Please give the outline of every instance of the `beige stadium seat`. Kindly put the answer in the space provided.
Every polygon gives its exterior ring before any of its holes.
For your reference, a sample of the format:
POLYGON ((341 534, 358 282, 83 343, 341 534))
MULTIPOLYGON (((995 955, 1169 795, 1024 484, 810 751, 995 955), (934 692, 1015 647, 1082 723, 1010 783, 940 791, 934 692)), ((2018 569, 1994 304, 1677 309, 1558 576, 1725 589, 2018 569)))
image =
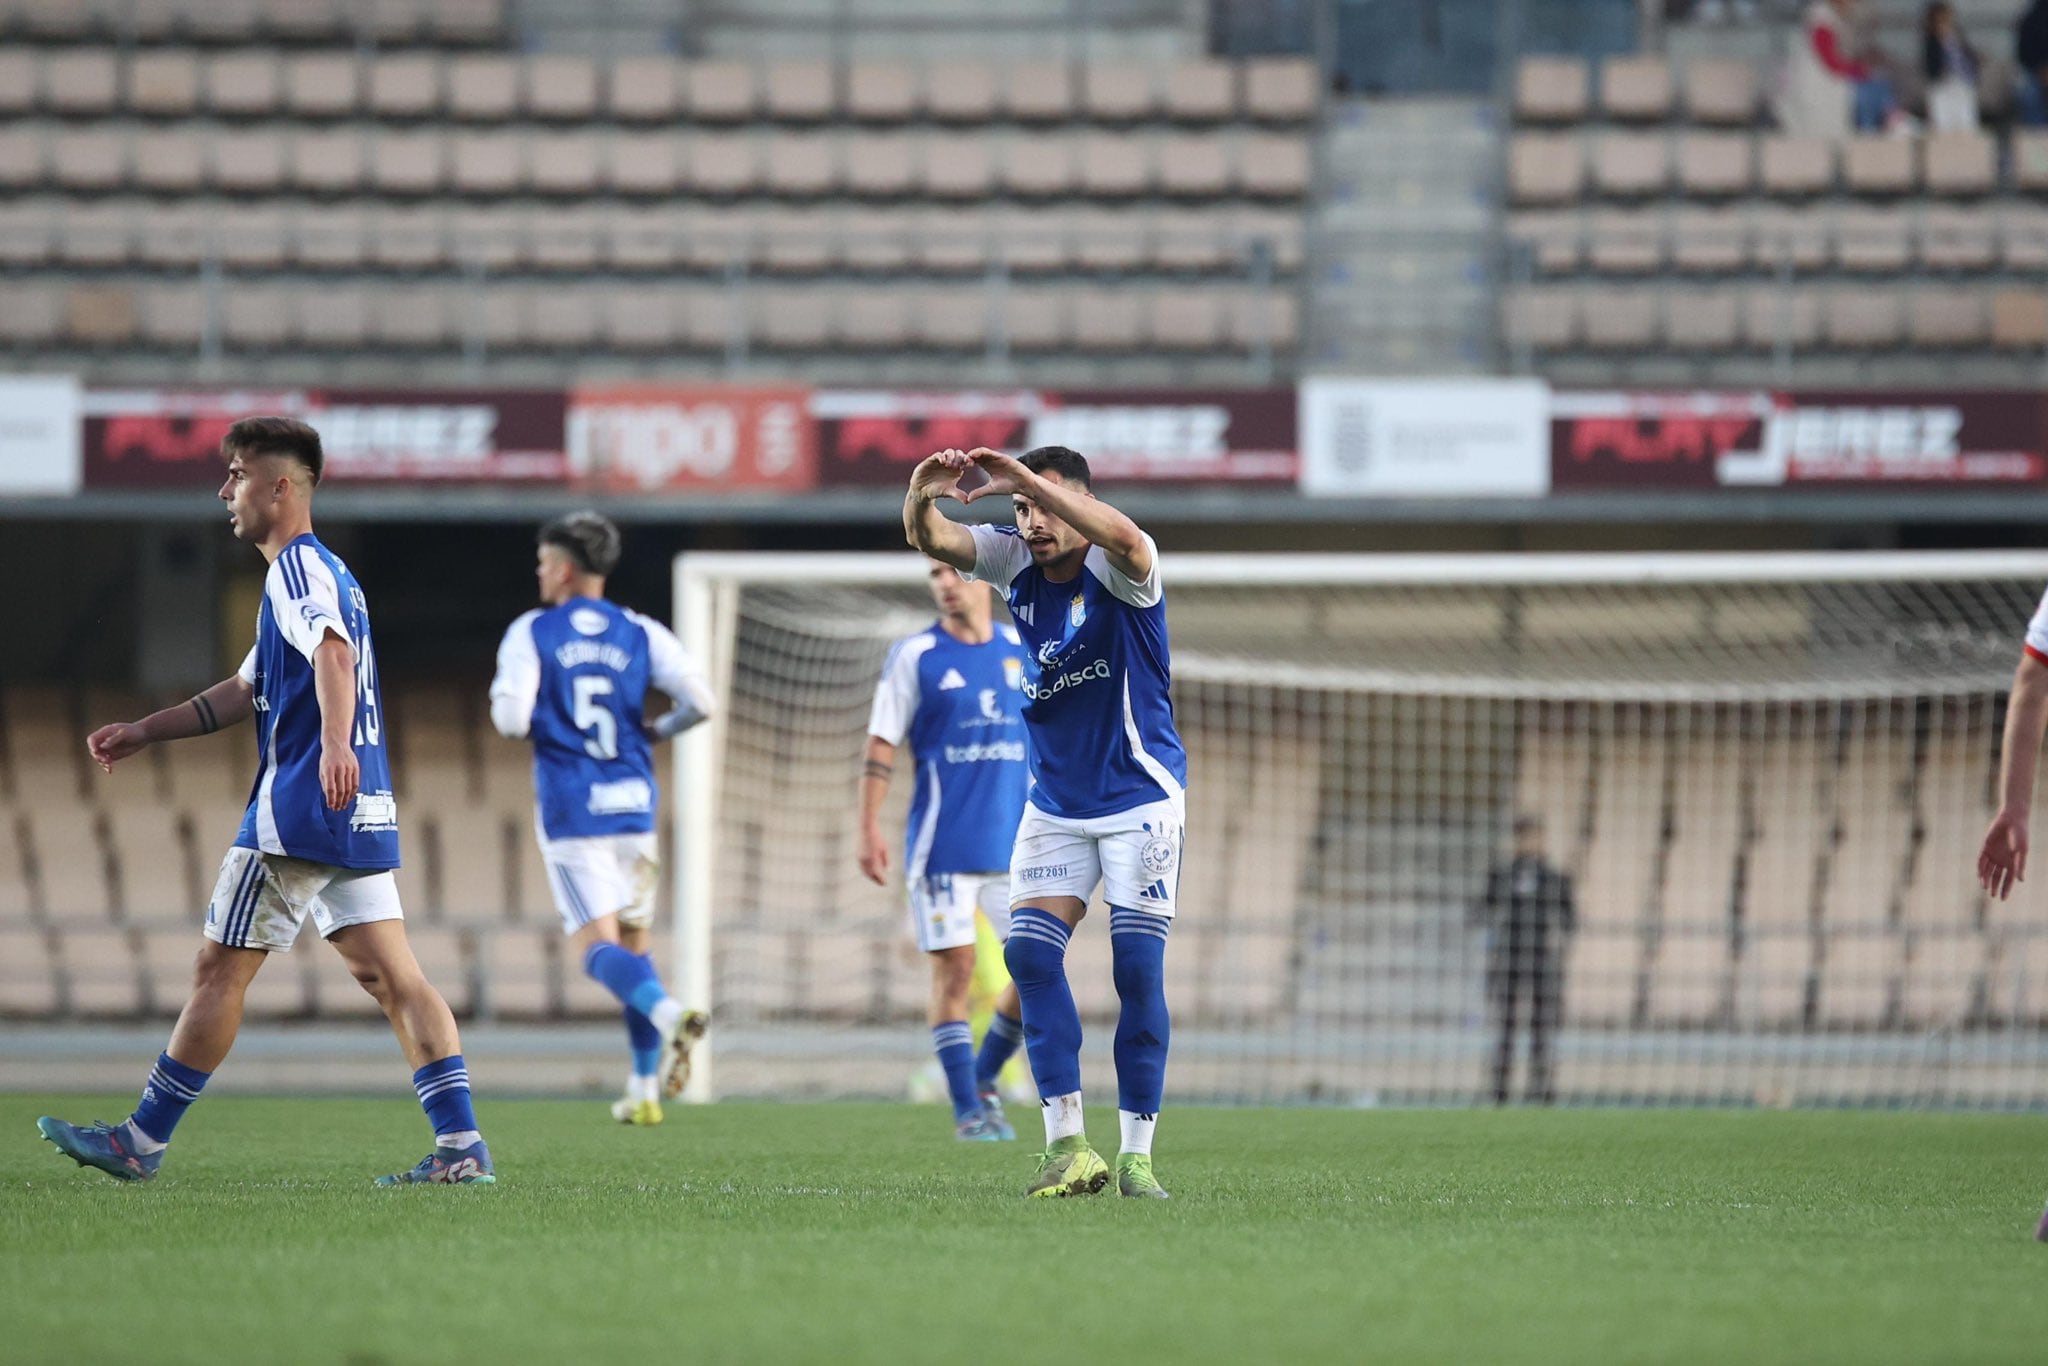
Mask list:
POLYGON ((1536 273, 1547 275, 1565 275, 1578 271, 1585 253, 1586 219, 1577 211, 1538 210, 1515 213, 1508 219, 1505 230, 1506 240, 1524 255, 1536 273))
POLYGON ((128 63, 126 105, 135 114, 155 118, 189 115, 197 109, 199 90, 199 63, 194 53, 183 51, 145 51, 134 54, 128 63))
POLYGON ((550 930, 524 926, 505 926, 476 933, 474 943, 487 1005, 480 1003, 480 1015, 519 1020, 552 1018, 559 1010, 559 977, 565 972, 580 972, 580 964, 563 964, 557 935, 550 930))
POLYGON ((1981 347, 1989 338, 1989 324, 1985 296, 1976 288, 1923 288, 1910 295, 1907 308, 1908 338, 1914 346, 1931 349, 1971 350, 1981 347))
POLYGON ((1783 197, 1803 197, 1825 193, 1832 188, 1835 180, 1835 144, 1823 138, 1788 135, 1772 135, 1762 138, 1759 147, 1760 187, 1765 194, 1783 197))
POLYGON ((1666 1026, 1702 1026, 1718 1020, 1725 1004, 1732 999, 1734 970, 1731 933, 1727 927, 1667 929, 1659 934, 1646 961, 1645 981, 1648 1018, 1666 1026))
POLYGON ((753 119, 759 108, 757 70, 750 62, 699 62, 689 67, 684 85, 684 103, 687 113, 696 119, 717 123, 735 123, 753 119))
MULTIPOLYGON (((53 51, 43 57, 41 90, 43 106, 57 113, 71 117, 109 114, 117 107, 120 95, 118 69, 115 52, 111 49, 82 48, 53 51)), ((0 80, 22 74, 0 67, 0 80)))
POLYGON ((199 0, 195 3, 188 1, 162 7, 176 10, 183 30, 192 37, 208 43, 245 45, 253 40, 264 26, 262 0, 199 0))
POLYGON ((1997 186, 1997 149, 1991 135, 1980 132, 1935 132, 1926 138, 1921 152, 1925 187, 1929 194, 1950 197, 1974 197, 1991 193, 1997 186))
POLYGON ((0 919, 0 1019, 33 1019, 55 1015, 60 1003, 58 970, 49 937, 43 930, 8 924, 0 919))
MULTIPOLYGON (((371 340, 381 348, 406 352, 436 351, 446 347, 456 334, 453 302, 446 289, 416 286, 400 291, 382 291, 370 298, 368 320, 371 340)), ((317 298, 308 301, 308 309, 318 306, 317 298)))
POLYGON ((1081 103, 1085 118, 1110 123, 1129 123, 1153 117, 1160 109, 1160 70, 1155 64, 1144 62, 1099 62, 1087 62, 1082 68, 1081 103))
POLYGON ((308 208, 300 216, 295 237, 297 262, 306 269, 339 271, 359 269, 369 260, 372 235, 369 217, 363 209, 353 204, 308 208))
POLYGON ((747 323, 739 296, 729 289, 716 286, 685 291, 680 304, 681 322, 685 345, 694 352, 727 355, 741 342, 747 323))
MULTIPOLYGON (((1076 149, 1079 187, 1085 195, 1107 198, 1128 198, 1143 195, 1151 188, 1153 176, 1153 144, 1150 136, 1139 134, 1091 133, 1080 136, 1076 149)), ((1287 168, 1278 168, 1276 174, 1284 177, 1287 168)))
POLYGON ((1315 115, 1320 95, 1321 82, 1315 63, 1304 57, 1253 58, 1243 65, 1243 107, 1245 115, 1252 120, 1271 123, 1304 123, 1315 115))
POLYGON ((611 65, 607 91, 607 108, 613 117, 624 123, 666 122, 676 116, 683 106, 682 81, 683 65, 671 56, 625 56, 611 65))
POLYGON ((1510 197, 1518 205, 1558 204, 1574 201, 1582 194, 1586 181, 1584 146, 1575 134, 1521 134, 1513 136, 1509 152, 1509 175, 1510 197))
POLYGON ((1917 144, 1914 140, 1886 135, 1866 135, 1849 138, 1842 146, 1843 182, 1848 192, 1870 196, 1896 196, 1908 194, 1917 188, 1918 170, 1917 144))
POLYGON ((669 207, 631 207, 615 210, 607 216, 605 262, 610 269, 634 273, 674 271, 682 262, 681 237, 688 230, 691 219, 685 214, 669 207))
POLYGON ((286 60, 283 87, 283 108, 295 117, 315 119, 340 119, 354 116, 359 110, 361 98, 361 69, 353 54, 322 53, 290 56, 286 60))
POLYGON ((422 969, 456 1014, 465 1018, 473 1017, 478 1008, 477 976, 471 956, 472 937, 469 931, 433 926, 410 927, 407 938, 422 969))
POLYGON ((790 60, 770 63, 762 73, 763 100, 768 117, 776 121, 813 123, 828 120, 838 111, 834 69, 831 63, 821 60, 790 60))
POLYGON ((510 119, 520 107, 523 70, 516 59, 499 55, 464 54, 448 58, 445 70, 448 113, 456 119, 475 122, 500 122, 510 119))
POLYGON ((390 119, 422 119, 439 112, 442 106, 442 67, 438 58, 424 54, 390 54, 377 56, 368 67, 367 106, 374 116, 390 119))
POLYGON ((1671 180, 1670 147, 1663 134, 1607 133, 1594 141, 1591 156, 1594 187, 1601 194, 1625 198, 1635 198, 1658 194, 1668 189, 1671 180))
POLYGON ((1993 294, 1991 301, 1991 341, 1995 347, 2004 350, 2040 351, 2048 347, 2048 296, 2036 290, 2002 289, 1993 294))
POLYGON ((234 194, 260 194, 274 192, 283 185, 285 170, 285 151, 283 137, 279 132, 267 129, 224 131, 214 139, 212 182, 221 191, 234 194))
POLYGON ((517 918, 508 858, 511 841, 533 842, 531 821, 521 828, 500 812, 488 808, 443 806, 437 813, 438 825, 439 918, 460 924, 493 925, 517 918))
POLYGON ((132 147, 132 179, 139 188, 161 194, 184 195, 196 193, 204 182, 213 157, 212 136, 188 127, 161 129, 145 127, 135 132, 132 147))
POLYGON ((1835 261, 1845 271, 1862 274, 1891 274, 1904 271, 1913 259, 1913 220, 1907 211, 1894 208, 1876 208, 1851 205, 1833 212, 1830 228, 1835 244, 1835 261))
POLYGON ((375 264, 389 270, 423 272, 441 269, 448 264, 445 218, 439 209, 427 206, 382 206, 376 212, 373 223, 372 258, 375 264))
POLYGON ((894 198, 910 194, 921 180, 919 146, 909 136, 898 134, 855 134, 845 139, 841 145, 846 189, 854 195, 872 198, 894 198))
POLYGON ((301 313, 297 331, 300 342, 311 349, 325 351, 349 351, 362 348, 372 340, 370 297, 361 286, 345 285, 321 289, 316 297, 301 313))
MULTIPOLYGON (((326 131, 302 130, 293 137, 289 153, 289 180, 293 186, 313 194, 327 196, 352 193, 362 187, 366 169, 366 151, 362 134, 353 126, 326 131)), ((138 152, 138 170, 141 164, 138 152)))
POLYGON ((540 194, 583 197, 596 193, 602 153, 602 143, 596 135, 585 133, 539 133, 526 140, 529 154, 528 177, 532 189, 540 194))
POLYGON ((203 919, 205 902, 211 889, 211 878, 203 878, 192 862, 181 818, 175 810, 158 805, 124 804, 107 810, 107 831, 114 859, 119 909, 124 922, 136 925, 195 925, 203 919))
POLYGON ((0 928, 18 928, 36 920, 36 900, 25 834, 14 812, 0 805, 0 928))
POLYGON ((1229 121, 1237 115, 1238 71, 1231 63, 1215 59, 1180 63, 1167 69, 1163 75, 1162 106, 1167 117, 1180 123, 1215 123, 1229 121))
POLYGON ((1747 126, 1755 122, 1759 101, 1759 83, 1757 66, 1753 61, 1737 58, 1695 58, 1686 69, 1684 95, 1686 113, 1696 123, 1747 126))
POLYGON ((1691 132, 1680 136, 1677 145, 1677 171, 1680 188, 1688 196, 1702 198, 1722 198, 1747 194, 1755 182, 1755 143, 1747 134, 1708 132, 1691 132))
MULTIPOLYGON (((135 200, 118 200, 98 203, 74 203, 65 211, 57 240, 60 255, 65 264, 109 268, 126 264, 130 258, 142 208, 135 200)), ((78 299, 74 293, 72 308, 76 311, 78 299)))
POLYGON ((1146 343, 1159 351, 1203 353, 1220 349, 1226 336, 1224 300, 1215 290, 1166 289, 1150 296, 1146 322, 1146 343))
MULTIPOLYGON (((757 192, 765 186, 762 171, 762 144, 744 134, 703 134, 694 138, 689 149, 687 183, 699 193, 720 197, 737 197, 757 192)), ((775 141, 778 160, 785 144, 784 138, 775 141)), ((826 184, 836 172, 836 167, 827 173, 826 184)), ((814 146, 820 139, 814 135, 812 141, 814 146)))
POLYGON ((65 689, 38 686, 14 686, 0 696, 0 715, 6 726, 10 792, 20 803, 70 805, 80 799, 86 762, 82 743, 83 719, 75 708, 75 698, 65 689))
POLYGON ((675 135, 663 132, 619 132, 610 139, 602 168, 603 183, 613 192, 630 196, 670 196, 684 183, 685 145, 675 135))
MULTIPOLYGON (((880 258, 877 268, 899 268, 910 263, 901 259, 901 251, 911 251, 918 271, 940 275, 981 274, 987 267, 993 231, 992 217, 986 210, 970 207, 935 207, 916 212, 909 236, 894 243, 878 243, 868 249, 880 258)), ((852 246, 848 246, 849 263, 853 265, 852 246)))
POLYGON ((1074 143, 1061 133, 1021 134, 1010 142, 1003 157, 1002 180, 1009 194, 1028 199, 1060 198, 1070 193, 1075 183, 1074 143))
POLYGON ((851 288, 842 295, 839 316, 839 334, 844 344, 852 350, 876 349, 899 350, 908 345, 913 335, 911 300, 905 292, 892 287, 851 288))
POLYGON ((948 200, 978 200, 990 196, 995 184, 995 164, 989 137, 984 134, 937 133, 924 143, 922 190, 931 197, 948 200))
POLYGON ((1613 1026, 1629 1024, 1643 988, 1645 946, 1639 930, 1629 926, 1605 925, 1583 928, 1568 942, 1564 979, 1567 985, 1562 1006, 1565 1023, 1576 1026, 1613 1026))
POLYGON ((38 56, 25 47, 0 48, 0 114, 14 117, 29 114, 38 105, 38 56))
POLYGON ((1956 1027, 1967 1023, 1975 1010, 1989 967, 1988 944, 1982 932, 1960 925, 1943 930, 1909 933, 1905 939, 1901 965, 1900 1022, 1909 1027, 1956 1027))
POLYGON ((1744 269, 1749 264, 1749 221, 1737 208, 1679 210, 1672 216, 1670 230, 1671 264, 1679 272, 1692 275, 1733 273, 1744 269))
POLYGON ((942 123, 979 124, 990 121, 996 114, 1001 78, 997 69, 987 62, 971 59, 960 61, 943 61, 927 66, 925 73, 925 95, 927 108, 934 119, 942 123))
POLYGON ((459 194, 490 197, 508 195, 523 188, 526 178, 526 155, 530 140, 520 132, 459 132, 450 139, 448 155, 452 173, 452 188, 459 194))
POLYGON ((1064 346, 1069 338, 1067 298, 1059 292, 1042 288, 1010 290, 1005 297, 1001 317, 1003 332, 1009 347, 1013 352, 1040 353, 1051 352, 1064 346))
POLYGON ((2040 193, 2048 189, 2048 130, 2021 128, 2013 132, 2010 147, 2013 188, 2023 192, 2040 193))
POLYGON ((0 265, 20 268, 37 266, 50 259, 59 231, 60 209, 53 203, 0 204, 0 265))
POLYGON ((938 286, 924 289, 912 314, 913 338, 924 347, 951 352, 980 352, 986 348, 989 332, 990 301, 987 290, 972 286, 938 286))
POLYGON ((1987 209, 1948 207, 1936 205, 1925 209, 1920 217, 1918 239, 1918 257, 1922 267, 1941 272, 1973 272, 1991 269, 1998 257, 1998 219, 1987 209))
POLYGON ((216 228, 221 262, 232 269, 255 271, 278 269, 284 265, 290 253, 293 225, 285 209, 276 204, 258 203, 242 207, 223 217, 216 228))
POLYGON ((992 249, 1012 275, 1041 275, 1065 272, 1071 264, 1072 214, 1067 210, 1056 206, 1000 212, 992 222, 992 249))
POLYGON ((1586 63, 1578 58, 1547 56, 1522 57, 1517 66, 1514 101, 1516 119, 1532 122, 1568 123, 1582 120, 1588 112, 1588 73, 1586 63))
POLYGON ((1659 56, 1608 57, 1600 68, 1599 111, 1609 119, 1640 121, 1661 121, 1669 117, 1673 106, 1674 84, 1669 64, 1659 56))
POLYGON ((294 336, 298 297, 285 287, 256 285, 238 282, 223 292, 221 311, 223 341, 231 347, 242 350, 255 351, 281 346, 294 336))
POLYGON ((438 130, 398 131, 386 129, 377 134, 370 147, 370 181, 380 193, 395 196, 429 195, 438 191, 445 185, 447 150, 443 136, 438 130))
POLYGON ((1638 289, 1599 291, 1585 298, 1584 339, 1588 346, 1599 350, 1621 351, 1643 349, 1653 344, 1661 331, 1661 318, 1658 295, 1653 291, 1638 289))
POLYGON ((1226 299, 1226 316, 1230 340, 1234 348, 1247 351, 1265 347, 1284 352, 1294 350, 1300 343, 1300 312, 1298 297, 1286 287, 1233 291, 1226 299))
POLYGON ((426 16, 429 35, 444 42, 472 45, 502 45, 507 15, 507 0, 431 0, 426 16))
POLYGON ((665 290, 638 288, 621 288, 606 292, 600 306, 601 334, 606 345, 628 352, 661 353, 675 348, 682 338, 674 294, 665 290))
POLYGON ((2048 269, 2048 210, 2032 206, 2013 206, 2000 211, 1997 218, 2000 260, 2007 269, 2022 272, 2048 269))
POLYGON ((199 287, 191 285, 148 285, 137 289, 137 322, 139 339, 146 345, 176 351, 196 349, 202 340, 206 315, 205 297, 199 287))
POLYGON ((281 106, 281 63, 277 54, 261 52, 216 55, 206 62, 204 83, 206 108, 216 114, 231 118, 257 118, 275 113, 281 106))
POLYGON ((1856 289, 1830 292, 1823 299, 1823 336, 1830 345, 1844 349, 1861 350, 1888 349, 1899 345, 1904 336, 1902 299, 1894 292, 1856 289))
POLYGON ((1740 301, 1734 293, 1724 288, 1672 289, 1666 291, 1664 301, 1665 341, 1675 349, 1690 352, 1718 352, 1736 349, 1741 339, 1740 301))
POLYGON ((141 1014, 143 999, 142 974, 134 937, 127 931, 68 923, 59 926, 57 942, 68 1012, 76 1018, 126 1018, 141 1014))
POLYGON ((25 125, 11 128, 0 126, 0 187, 23 189, 36 186, 44 179, 46 162, 44 139, 39 129, 25 125))
POLYGON ((1829 216, 1809 208, 1759 203, 1747 213, 1751 240, 1751 254, 1759 270, 1775 271, 1787 260, 1796 273, 1807 273, 1825 268, 1834 258, 1829 216))
POLYGON ((1237 149, 1237 182, 1243 193, 1252 197, 1277 200, 1299 200, 1306 194, 1311 179, 1310 148, 1306 139, 1288 135, 1255 133, 1244 136, 1237 149))
POLYGON ((48 341, 57 335, 61 326, 61 296, 55 286, 36 283, 0 283, 0 340, 18 343, 35 343, 48 341))
POLYGON ((531 57, 526 64, 525 111, 534 117, 560 121, 585 121, 595 117, 598 109, 598 67, 594 59, 572 53, 531 57))
POLYGON ((536 298, 534 311, 529 321, 529 332, 532 343, 542 350, 571 351, 587 348, 594 343, 598 335, 597 301, 591 291, 570 287, 542 291, 536 298))
POLYGON ((902 123, 916 116, 922 109, 922 68, 909 63, 884 61, 854 61, 847 67, 847 113, 855 121, 866 123, 902 123))
POLYGON ((837 335, 837 298, 832 290, 805 287, 760 288, 752 292, 750 326, 755 343, 763 348, 779 351, 814 351, 826 348, 837 335))
POLYGON ((1082 270, 1099 273, 1128 273, 1142 269, 1149 261, 1152 226, 1149 216, 1135 210, 1097 209, 1076 211, 1067 218, 1067 227, 1071 237, 1069 259, 1082 270))
POLYGON ((1022 61, 1009 66, 1004 74, 1003 107, 1012 119, 1029 123, 1059 123, 1073 118, 1078 108, 1072 66, 1065 61, 1022 61))
POLYGON ((1538 286, 1515 289, 1504 298, 1502 310, 1503 334, 1510 344, 1540 352, 1550 352, 1568 349, 1578 341, 1581 320, 1576 291, 1568 287, 1538 286))
POLYGON ((50 162, 52 178, 64 188, 89 191, 105 191, 119 188, 127 177, 128 151, 126 141, 119 133, 88 128, 75 130, 61 129, 52 134, 50 140, 50 162))
POLYGON ((114 916, 114 903, 108 879, 108 864, 100 830, 100 817, 93 809, 74 802, 53 800, 20 808, 21 832, 34 859, 38 909, 49 924, 86 925, 110 923, 114 916))
POLYGON ((93 348, 119 347, 131 343, 136 333, 135 302, 132 290, 124 285, 74 285, 66 292, 63 333, 73 343, 93 348))
POLYGON ((1872 1030, 1884 1022, 1902 966, 1902 945, 1897 935, 1879 925, 1858 922, 1830 928, 1823 939, 1818 974, 1818 1022, 1825 1028, 1837 1030, 1872 1030))
POLYGON ((1665 263, 1666 231, 1664 214, 1656 210, 1596 211, 1586 222, 1587 260, 1594 271, 1601 274, 1648 274, 1661 271, 1665 263))
POLYGON ((1172 197, 1202 199, 1224 196, 1230 188, 1232 170, 1229 145, 1219 136, 1197 133, 1166 134, 1155 142, 1159 186, 1162 192, 1172 197))

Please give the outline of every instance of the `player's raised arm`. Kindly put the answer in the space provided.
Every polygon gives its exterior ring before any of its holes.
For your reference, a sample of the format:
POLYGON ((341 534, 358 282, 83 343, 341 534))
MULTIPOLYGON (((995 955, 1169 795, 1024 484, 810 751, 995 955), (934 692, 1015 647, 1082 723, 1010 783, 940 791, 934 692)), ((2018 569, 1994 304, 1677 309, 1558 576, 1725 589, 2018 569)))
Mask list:
POLYGON ((1978 861, 1979 882, 1990 895, 2004 900, 2016 883, 2024 880, 2029 840, 2028 830, 2038 758, 2048 720, 2048 666, 2030 649, 2019 662, 2010 696, 2003 735, 1999 809, 1983 840, 1978 861))
POLYGON ((948 496, 964 503, 979 495, 971 489, 972 477, 964 488, 961 480, 976 466, 966 453, 947 449, 926 458, 913 470, 902 513, 906 539, 911 546, 967 575, 973 572, 977 558, 974 540, 966 528, 951 521, 935 508, 936 499, 948 496))
POLYGON ((109 774, 115 763, 159 742, 205 735, 247 720, 253 713, 253 681, 239 673, 212 686, 184 702, 153 713, 135 722, 113 723, 96 729, 86 740, 91 759, 109 774))
POLYGON ((1130 517, 1094 496, 1092 491, 1041 477, 1015 458, 987 448, 978 448, 968 457, 990 478, 961 496, 967 503, 984 496, 1023 494, 1066 523, 1092 544, 1103 549, 1112 567, 1132 581, 1142 583, 1151 577, 1154 553, 1144 532, 1130 517))

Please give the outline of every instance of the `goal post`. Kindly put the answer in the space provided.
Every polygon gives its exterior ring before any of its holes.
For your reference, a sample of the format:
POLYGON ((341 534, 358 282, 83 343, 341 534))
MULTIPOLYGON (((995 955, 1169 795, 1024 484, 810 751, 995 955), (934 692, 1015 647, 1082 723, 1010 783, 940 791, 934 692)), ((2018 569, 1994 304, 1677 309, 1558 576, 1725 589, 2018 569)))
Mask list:
MULTIPOLYGON (((1166 970, 1176 1030, 1168 1089, 1181 1100, 1290 1103, 1465 1103, 1489 1097, 1505 1002, 1526 1050, 1531 1014, 1551 1012, 1549 1087, 1568 1102, 2042 1105, 2048 1094, 2048 900, 2026 887, 2004 904, 1976 890, 1971 860, 1992 806, 2003 705, 2027 619, 2048 579, 2048 554, 2030 552, 1585 555, 1166 555, 1164 569, 1178 719, 1190 756, 1188 850, 1166 970), (1544 863, 1571 878, 1577 923, 1541 957, 1483 901, 1520 816, 1537 817, 1544 863)), ((868 705, 888 644, 933 620, 920 556, 891 554, 684 553, 674 563, 678 633, 714 679, 718 715, 681 738, 674 761, 675 993, 716 1020, 688 1096, 898 1094, 921 1063, 928 970, 910 949, 901 886, 872 887, 855 868, 856 798, 868 705)), ((1089 917, 1069 950, 1092 1084, 1107 1088, 1114 1007, 1105 927, 1089 917)), ((1546 1084, 1518 1060, 1516 1090, 1546 1084)), ((887 813, 899 833, 907 773, 887 813)))

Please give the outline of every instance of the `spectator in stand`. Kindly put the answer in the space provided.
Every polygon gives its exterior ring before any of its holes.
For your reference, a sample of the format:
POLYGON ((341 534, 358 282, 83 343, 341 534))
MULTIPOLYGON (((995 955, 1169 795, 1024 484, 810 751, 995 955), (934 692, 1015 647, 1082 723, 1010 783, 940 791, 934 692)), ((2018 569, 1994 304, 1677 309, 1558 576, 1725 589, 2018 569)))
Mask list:
POLYGON ((1778 109, 1779 122, 1790 132, 1827 137, 1843 137, 1853 131, 1903 130, 1911 126, 1895 98, 1892 82, 1877 60, 1861 57, 1855 31, 1859 0, 1814 0, 1791 42, 1778 109))
POLYGON ((1934 131, 1975 131, 1979 125, 1977 82, 1981 67, 1977 54, 1957 23, 1953 5, 1942 0, 1927 4, 1923 18, 1922 65, 1927 84, 1927 110, 1929 127, 1934 131))
POLYGON ((2015 38, 2015 55, 2017 67, 2015 95, 2019 114, 2024 123, 2037 126, 2048 125, 2048 66, 2048 0, 2035 0, 2017 22, 2015 38))
POLYGON ((1530 1041, 1526 1099, 1546 1105, 1555 1101, 1551 1041, 1562 1016, 1563 960, 1566 944, 1577 924, 1571 879, 1545 859, 1543 823, 1533 814, 1522 814, 1513 822, 1514 857, 1490 869, 1484 892, 1472 909, 1472 918, 1486 928, 1486 992, 1498 1033, 1488 1081, 1495 1105, 1507 1104, 1518 1015, 1526 1014, 1530 1041))

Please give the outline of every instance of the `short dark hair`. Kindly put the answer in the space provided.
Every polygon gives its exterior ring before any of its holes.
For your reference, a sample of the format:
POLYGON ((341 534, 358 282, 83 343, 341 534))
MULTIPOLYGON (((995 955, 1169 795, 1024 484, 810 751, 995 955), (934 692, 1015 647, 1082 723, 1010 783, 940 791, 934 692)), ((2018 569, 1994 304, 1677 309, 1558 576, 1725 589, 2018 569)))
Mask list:
POLYGON ((324 455, 319 434, 309 425, 297 419, 281 416, 258 416, 240 419, 231 425, 223 439, 221 449, 223 457, 230 458, 238 454, 246 456, 283 455, 297 460, 310 472, 313 484, 318 485, 324 473, 324 455))
POLYGON ((545 524, 538 534, 538 544, 557 547, 570 557, 584 572, 602 577, 610 574, 620 559, 622 548, 621 532, 610 519, 595 511, 586 509, 564 515, 545 524))
POLYGON ((1080 453, 1063 446, 1042 446, 1027 452, 1022 458, 1023 465, 1034 473, 1041 474, 1050 472, 1058 475, 1064 484, 1092 490, 1092 479, 1087 461, 1080 453))

